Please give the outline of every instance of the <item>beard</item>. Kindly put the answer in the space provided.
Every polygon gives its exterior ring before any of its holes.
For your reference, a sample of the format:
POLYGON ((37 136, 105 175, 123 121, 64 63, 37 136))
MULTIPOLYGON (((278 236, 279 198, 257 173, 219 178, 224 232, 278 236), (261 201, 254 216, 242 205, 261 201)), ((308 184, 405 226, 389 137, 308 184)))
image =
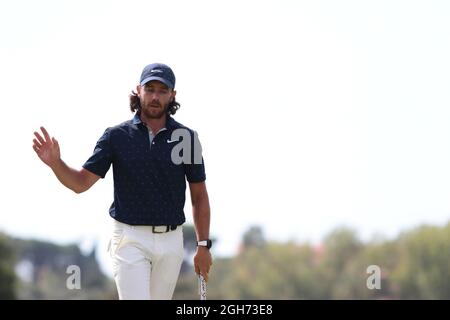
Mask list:
POLYGON ((159 105, 161 104, 155 103, 148 104, 141 108, 141 111, 147 119, 160 119, 166 115, 169 105, 169 103, 164 106, 159 105), (159 107, 154 107, 154 106, 158 106, 159 107))

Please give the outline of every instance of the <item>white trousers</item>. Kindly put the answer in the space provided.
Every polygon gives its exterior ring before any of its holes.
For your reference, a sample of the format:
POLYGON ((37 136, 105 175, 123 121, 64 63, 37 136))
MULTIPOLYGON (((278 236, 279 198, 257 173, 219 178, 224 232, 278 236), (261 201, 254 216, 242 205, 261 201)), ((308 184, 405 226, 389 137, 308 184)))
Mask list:
POLYGON ((113 235, 110 242, 109 250, 113 263, 113 273, 120 300, 137 300, 146 299, 167 300, 172 299, 173 293, 176 285, 184 255, 182 226, 179 226, 176 230, 163 233, 152 233, 152 226, 133 226, 113 220, 113 235))

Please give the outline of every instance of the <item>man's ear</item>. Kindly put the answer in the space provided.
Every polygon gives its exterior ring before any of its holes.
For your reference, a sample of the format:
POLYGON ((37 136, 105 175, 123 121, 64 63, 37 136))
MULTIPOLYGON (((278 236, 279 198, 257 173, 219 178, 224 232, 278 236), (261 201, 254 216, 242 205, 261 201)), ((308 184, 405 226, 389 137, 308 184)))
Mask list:
POLYGON ((140 93, 141 87, 140 85, 137 85, 136 90, 138 97, 140 97, 140 93))
POLYGON ((171 102, 173 102, 175 100, 176 92, 174 89, 172 92, 171 102))

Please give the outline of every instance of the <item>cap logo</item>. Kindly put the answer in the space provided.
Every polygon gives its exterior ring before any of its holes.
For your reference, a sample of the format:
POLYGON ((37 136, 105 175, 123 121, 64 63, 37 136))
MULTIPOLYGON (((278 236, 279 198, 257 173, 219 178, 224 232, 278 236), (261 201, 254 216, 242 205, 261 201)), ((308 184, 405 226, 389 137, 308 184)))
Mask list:
POLYGON ((159 69, 154 69, 149 72, 151 73, 153 74, 154 73, 163 73, 163 71, 159 69))

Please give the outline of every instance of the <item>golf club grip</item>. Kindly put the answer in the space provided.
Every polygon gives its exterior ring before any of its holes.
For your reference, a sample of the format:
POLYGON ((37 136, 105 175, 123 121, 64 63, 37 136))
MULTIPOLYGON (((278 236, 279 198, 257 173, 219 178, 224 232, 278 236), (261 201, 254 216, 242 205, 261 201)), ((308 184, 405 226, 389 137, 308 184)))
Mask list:
POLYGON ((198 278, 199 286, 199 290, 200 300, 206 300, 207 287, 206 282, 203 276, 201 275, 199 275, 199 280, 198 278))

